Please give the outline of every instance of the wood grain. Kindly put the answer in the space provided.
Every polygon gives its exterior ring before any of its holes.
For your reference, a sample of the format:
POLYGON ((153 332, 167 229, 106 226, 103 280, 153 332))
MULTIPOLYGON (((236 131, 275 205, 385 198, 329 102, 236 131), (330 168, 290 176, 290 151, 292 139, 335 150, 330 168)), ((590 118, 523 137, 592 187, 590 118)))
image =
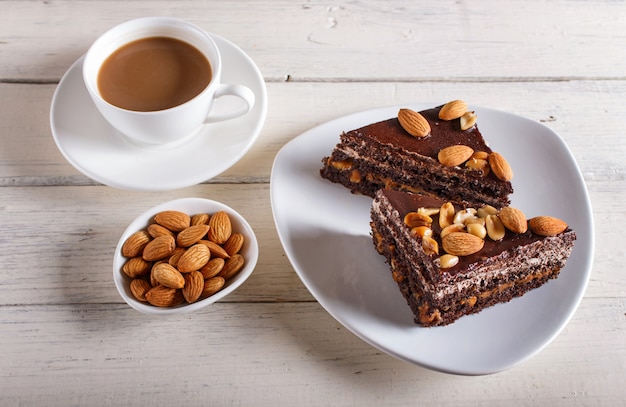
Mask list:
POLYGON ((164 15, 185 18, 208 31, 228 38, 247 52, 262 68, 268 80, 327 81, 363 81, 431 79, 446 81, 452 77, 481 82, 494 80, 523 81, 551 78, 555 80, 587 78, 623 78, 623 46, 625 3, 617 1, 490 1, 467 3, 448 0, 439 2, 373 1, 348 2, 236 1, 165 1, 135 2, 131 5, 123 1, 64 1, 42 2, 2 1, 4 13, 0 16, 0 38, 5 39, 0 51, 0 78, 21 81, 56 81, 71 63, 87 50, 91 42, 110 27, 126 20, 149 15, 164 15))
POLYGON ((329 404, 334 405, 409 405, 418 400, 425 405, 471 403, 477 405, 529 405, 584 406, 592 399, 595 406, 613 406, 623 397, 615 389, 622 385, 620 372, 626 349, 624 324, 616 328, 615 322, 626 310, 625 300, 587 299, 568 327, 541 355, 507 371, 490 376, 460 377, 425 370, 379 352, 343 328, 316 303, 217 304, 184 318, 138 316, 136 311, 124 306, 111 304, 10 307, 3 311, 1 345, 23 355, 18 359, 0 358, 0 367, 3 374, 2 404, 45 405, 114 405, 121 400, 127 406, 155 400, 158 405, 254 405, 281 406, 329 404), (610 355, 591 345, 600 343, 616 352, 610 355), (584 343, 577 338, 585 335, 584 343))
MULTIPOLYGON (((626 114, 626 81, 604 81, 582 81, 514 83, 491 82, 478 84, 461 82, 447 83, 426 82, 422 83, 271 83, 267 84, 270 107, 267 119, 258 141, 244 158, 230 169, 209 182, 242 182, 251 183, 268 182, 275 153, 287 142, 307 130, 325 122, 356 112, 382 107, 412 103, 437 103, 458 98, 466 100, 471 104, 511 112, 543 123, 561 135, 567 143, 579 164, 586 181, 623 181, 626 170, 626 162, 621 158, 626 150, 626 138, 617 136, 624 133, 622 119, 626 114), (605 166, 596 166, 599 161, 605 162, 605 166)), ((56 85, 0 84, 0 123, 2 123, 0 159, 0 186, 51 185, 97 185, 65 162, 51 136, 49 121, 49 107, 56 85), (25 147, 24 134, 30 142, 25 147)))
POLYGON ((624 66, 626 3, 621 1, 581 0, 483 2, 374 0, 325 2, 259 1, 12 1, 0 1, 0 368, 0 405, 209 405, 316 406, 415 405, 618 406, 626 404, 626 280, 622 265, 625 255, 621 226, 626 218, 626 140, 623 129, 626 116, 626 76, 624 66), (403 362, 374 348, 343 327, 316 302, 295 273, 282 248, 274 224, 270 199, 270 178, 274 157, 283 145, 312 127, 354 112, 407 103, 439 103, 458 98, 475 105, 508 111, 545 124, 562 136, 579 165, 590 195, 594 214, 596 247, 590 283, 573 319, 547 348, 512 369, 489 376, 461 377, 434 372, 403 362), (268 84, 269 106, 267 120, 257 143, 241 161, 215 178, 190 188, 158 193, 123 191, 95 183, 66 162, 51 137, 49 118, 51 98, 62 75, 98 35, 119 22, 145 15, 178 16, 234 42, 255 60, 268 84), (112 282, 112 256, 121 233, 135 216, 162 201, 189 196, 217 199, 244 214, 254 229, 261 245, 258 265, 250 279, 231 296, 199 312, 179 317, 151 318, 127 307, 112 282))

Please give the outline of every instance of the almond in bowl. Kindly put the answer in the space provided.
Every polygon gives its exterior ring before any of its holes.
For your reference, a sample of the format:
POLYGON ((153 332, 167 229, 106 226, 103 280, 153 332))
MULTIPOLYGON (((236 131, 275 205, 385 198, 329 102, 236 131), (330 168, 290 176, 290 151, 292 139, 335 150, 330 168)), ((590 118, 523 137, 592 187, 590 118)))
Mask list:
POLYGON ((252 274, 258 259, 258 243, 253 230, 244 218, 233 209, 219 202, 200 198, 185 198, 175 200, 153 207, 136 218, 123 233, 116 248, 113 264, 113 274, 115 285, 123 299, 133 308, 146 314, 176 314, 194 311, 220 300, 240 286, 252 274))

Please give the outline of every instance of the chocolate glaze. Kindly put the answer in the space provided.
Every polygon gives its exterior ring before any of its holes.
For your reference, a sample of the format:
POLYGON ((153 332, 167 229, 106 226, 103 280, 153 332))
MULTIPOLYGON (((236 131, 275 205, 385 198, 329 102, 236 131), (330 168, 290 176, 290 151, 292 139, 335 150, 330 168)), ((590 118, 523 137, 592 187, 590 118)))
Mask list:
POLYGON ((441 107, 419 111, 431 125, 431 135, 421 138, 413 137, 402 128, 397 117, 372 124, 348 132, 371 138, 381 143, 401 146, 407 150, 436 159, 439 151, 445 147, 453 145, 466 145, 477 151, 491 152, 492 151, 486 144, 480 132, 476 126, 462 132, 460 126, 460 119, 447 121, 441 120, 437 117, 441 107))
MULTIPOLYGON (((446 269, 442 269, 442 278, 446 275, 455 275, 459 273, 464 273, 472 271, 475 265, 486 259, 500 254, 506 251, 538 241, 547 238, 533 233, 528 229, 525 233, 519 234, 506 230, 505 236, 501 241, 496 241, 486 238, 483 249, 473 255, 459 257, 459 262, 456 266, 446 269)), ((391 204, 399 212, 401 220, 409 212, 417 211, 419 207, 430 208, 439 208, 446 201, 430 196, 424 196, 417 194, 410 194, 393 190, 381 190, 381 193, 385 195, 391 204)), ((438 215, 433 215, 433 225, 432 223, 433 236, 438 242, 441 248, 441 239, 438 237, 441 230, 438 223, 438 215)), ((454 202, 455 211, 469 207, 473 207, 479 209, 473 204, 454 202)), ((568 228, 564 233, 573 232, 568 228)), ((439 255, 431 255, 434 260, 439 255)))

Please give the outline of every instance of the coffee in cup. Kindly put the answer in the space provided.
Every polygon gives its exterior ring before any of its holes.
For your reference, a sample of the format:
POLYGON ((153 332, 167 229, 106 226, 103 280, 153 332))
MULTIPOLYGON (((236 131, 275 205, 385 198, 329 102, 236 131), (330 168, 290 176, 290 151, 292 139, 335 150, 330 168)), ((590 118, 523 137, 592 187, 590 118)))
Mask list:
POLYGON ((96 40, 87 52, 83 64, 83 79, 91 97, 100 112, 110 124, 126 137, 137 143, 151 145, 167 145, 185 140, 194 134, 196 129, 206 123, 230 119, 246 113, 254 106, 254 93, 242 84, 220 84, 222 64, 219 51, 211 36, 192 24, 175 18, 159 17, 147 17, 126 22, 111 29, 96 40), (235 96, 243 100, 245 107, 218 117, 210 114, 214 99, 226 95, 235 96))
POLYGON ((104 100, 122 109, 138 111, 154 111, 167 109, 183 104, 199 94, 211 81, 212 69, 209 61, 198 49, 183 41, 168 37, 148 37, 131 42, 119 48, 105 60, 100 68, 97 81, 98 91, 104 100))

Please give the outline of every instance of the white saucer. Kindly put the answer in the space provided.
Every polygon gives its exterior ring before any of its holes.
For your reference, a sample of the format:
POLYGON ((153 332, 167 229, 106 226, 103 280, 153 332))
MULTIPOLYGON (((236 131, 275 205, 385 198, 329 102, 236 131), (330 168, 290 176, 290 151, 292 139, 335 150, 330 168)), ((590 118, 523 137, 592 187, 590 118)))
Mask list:
MULTIPOLYGON (((267 115, 267 91, 261 72, 249 56, 234 44, 218 36, 211 34, 222 54, 223 64, 222 83, 239 83, 247 86, 254 92, 256 99, 253 109, 243 116, 226 121, 203 126, 185 143, 165 148, 144 147, 129 141, 107 123, 97 110, 86 90, 82 77, 83 56, 77 60, 63 76, 52 99, 50 118, 53 137, 61 153, 78 170, 95 181, 114 187, 131 190, 160 191, 182 188, 200 183, 218 175, 232 166, 246 154, 259 136, 267 115)), ((216 100, 213 110, 225 109, 234 98, 225 97, 216 100)))

